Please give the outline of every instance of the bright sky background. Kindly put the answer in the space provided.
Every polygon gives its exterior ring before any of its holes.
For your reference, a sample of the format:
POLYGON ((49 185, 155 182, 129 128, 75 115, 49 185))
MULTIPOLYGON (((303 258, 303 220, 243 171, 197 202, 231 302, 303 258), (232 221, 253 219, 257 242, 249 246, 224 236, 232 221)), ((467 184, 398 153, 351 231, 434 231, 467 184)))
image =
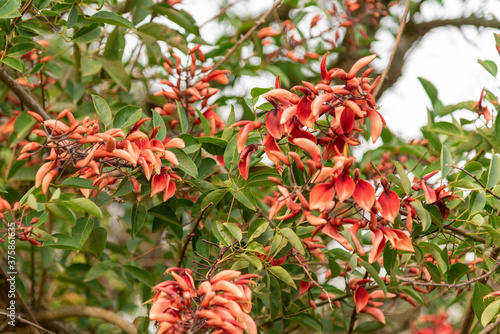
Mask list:
MULTIPOLYGON (((492 60, 500 67, 499 56, 495 48, 493 33, 500 33, 500 30, 469 27, 459 28, 440 28, 432 31, 426 35, 415 50, 409 55, 403 70, 403 75, 394 86, 379 99, 380 110, 390 130, 406 139, 420 137, 420 128, 426 124, 427 120, 426 108, 431 105, 427 96, 417 77, 422 77, 433 83, 437 88, 443 105, 454 104, 462 101, 478 99, 483 87, 498 92, 499 82, 477 63, 477 59, 492 60)), ((500 6, 498 0, 477 0, 471 1, 443 0, 444 8, 437 4, 425 3, 422 7, 423 17, 427 20, 435 18, 453 18, 463 13, 467 15, 477 12, 483 5, 500 20, 500 6)), ((199 25, 218 14, 221 1, 185 0, 180 7, 191 13, 199 25)), ((382 57, 373 63, 376 68, 381 69, 387 64, 394 42, 394 37, 387 31, 378 35, 379 41, 373 45, 372 51, 382 57)), ((249 0, 240 2, 230 10, 234 12, 256 15, 270 8, 272 0, 249 0)), ((248 90, 252 87, 271 87, 274 83, 274 77, 261 77, 245 79, 245 83, 236 88, 240 90, 248 90)), ((210 22, 202 29, 202 38, 213 43, 220 35, 222 29, 214 22, 210 22)))

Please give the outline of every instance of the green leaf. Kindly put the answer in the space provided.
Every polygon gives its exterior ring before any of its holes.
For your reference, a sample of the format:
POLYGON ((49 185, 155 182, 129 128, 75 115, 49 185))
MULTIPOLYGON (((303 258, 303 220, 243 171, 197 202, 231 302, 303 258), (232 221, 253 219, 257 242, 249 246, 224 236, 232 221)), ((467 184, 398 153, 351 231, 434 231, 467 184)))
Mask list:
POLYGON ((129 21, 122 16, 118 14, 113 12, 103 11, 99 11, 93 15, 90 19, 94 21, 100 22, 117 26, 125 27, 126 28, 135 29, 135 26, 129 21))
POLYGON ((56 233, 52 235, 53 240, 50 240, 43 242, 43 247, 49 247, 58 249, 69 250, 81 250, 81 247, 78 241, 71 237, 67 235, 60 233, 56 233))
POLYGON ((165 202, 149 209, 147 213, 155 217, 165 221, 169 223, 173 223, 179 225, 179 221, 177 216, 174 211, 170 208, 168 204, 165 202))
POLYGON ((83 217, 79 219, 78 219, 75 225, 72 229, 72 237, 79 242, 79 243, 82 247, 88 239, 94 227, 94 222, 92 218, 87 217, 83 217))
POLYGON ((95 255, 96 257, 101 258, 105 248, 107 240, 107 230, 101 226, 97 228, 93 229, 89 236, 89 237, 84 245, 84 249, 89 252, 95 255))
POLYGON ((73 4, 70 11, 67 21, 67 28, 73 28, 73 26, 77 23, 78 17, 78 6, 77 4, 73 4))
POLYGON ((256 209, 255 203, 255 199, 250 189, 246 188, 240 188, 235 194, 235 199, 247 208, 253 211, 257 210, 256 209))
POLYGON ((22 73, 23 71, 24 73, 24 63, 19 60, 15 58, 10 57, 6 57, 2 60, 3 64, 4 64, 22 73))
POLYGON ((180 102, 176 101, 177 111, 179 118, 179 122, 181 127, 182 133, 187 133, 189 129, 189 125, 186 113, 184 109, 179 103, 180 102))
POLYGON ((74 187, 72 188, 81 189, 90 189, 97 190, 98 188, 93 186, 93 181, 91 180, 78 177, 70 177, 72 178, 65 179, 61 184, 61 186, 74 187))
POLYGON ((279 266, 273 266, 269 268, 269 272, 282 281, 287 284, 291 286, 295 289, 297 289, 295 283, 289 273, 283 268, 279 266))
POLYGON ((492 237, 493 241, 497 247, 500 246, 500 232, 491 226, 486 224, 482 226, 490 235, 492 237))
POLYGON ((203 200, 201 204, 201 208, 205 208, 209 203, 213 203, 213 205, 207 208, 206 212, 205 210, 205 215, 211 212, 213 208, 217 206, 219 202, 223 199, 225 195, 229 192, 229 188, 223 188, 221 189, 217 189, 207 194, 207 195, 203 200))
POLYGON ((119 59, 110 59, 101 57, 98 58, 101 63, 104 70, 111 78, 114 82, 126 90, 130 90, 131 84, 131 79, 129 74, 122 63, 119 59))
POLYGON ((421 242, 418 246, 423 246, 427 249, 429 250, 437 264, 441 274, 445 273, 447 270, 447 262, 443 257, 441 253, 443 251, 436 245, 431 243, 425 242, 421 242))
POLYGON ((232 244, 233 236, 229 230, 225 225, 218 221, 216 221, 212 223, 212 232, 215 237, 224 245, 226 246, 230 246, 232 244))
POLYGON ((369 262, 364 261, 362 264, 363 266, 370 275, 377 283, 380 289, 384 292, 384 296, 386 296, 387 292, 387 288, 385 283, 384 282, 380 277, 377 271, 373 266, 368 263, 369 262))
POLYGON ((409 194, 411 191, 411 184, 409 179, 404 169, 398 161, 394 161, 393 159, 393 164, 395 165, 404 190, 406 194, 409 194))
POLYGON ((153 280, 150 273, 138 267, 130 265, 124 265, 122 267, 124 271, 135 279, 143 283, 147 286, 149 287, 153 285, 153 280))
POLYGON ((445 165, 453 164, 453 160, 451 154, 446 146, 447 145, 442 144, 441 157, 441 164, 442 178, 445 178, 451 173, 452 167, 451 167, 445 165))
POLYGON ((280 284, 276 277, 272 275, 268 275, 269 279, 269 290, 272 292, 269 297, 270 299, 270 313, 271 319, 275 318, 279 313, 281 309, 282 305, 281 292, 280 284))
POLYGON ((414 201, 410 203, 415 209, 418 217, 422 225, 422 229, 424 233, 427 229, 431 226, 431 218, 429 213, 423 207, 420 201, 414 201))
POLYGON ((7 54, 7 56, 14 57, 21 56, 32 50, 32 49, 36 47, 36 44, 29 42, 31 43, 19 43, 15 45, 10 48, 7 54))
POLYGON ((191 33, 199 37, 199 32, 198 28, 194 22, 188 18, 189 14, 184 11, 179 11, 173 8, 169 8, 161 4, 151 7, 152 10, 163 15, 166 15, 169 20, 175 23, 181 27, 184 28, 187 33, 191 33))
POLYGON ((455 283, 460 280, 463 276, 467 274, 470 270, 468 266, 462 263, 455 263, 450 266, 448 273, 447 282, 450 284, 455 283))
POLYGON ((478 63, 484 67, 493 77, 497 77, 496 76, 498 72, 498 68, 495 62, 494 62, 490 60, 482 60, 478 59, 478 63))
POLYGON ((444 106, 439 109, 439 116, 444 116, 456 110, 462 109, 471 110, 473 105, 476 101, 463 101, 465 102, 456 103, 458 104, 444 106))
POLYGON ((262 261, 258 258, 257 257, 252 255, 248 255, 243 253, 242 255, 241 253, 241 257, 249 263, 259 271, 262 269, 262 261))
POLYGON ((13 145, 18 143, 22 140, 28 135, 32 128, 37 122, 26 112, 22 112, 16 119, 14 125, 14 130, 11 135, 10 140, 10 144, 13 145))
POLYGON ((305 249, 300 239, 297 235, 292 229, 288 228, 282 228, 284 229, 280 229, 278 233, 284 236, 293 247, 298 251, 300 255, 305 256, 305 249))
POLYGON ((103 275, 108 271, 113 268, 117 266, 117 263, 107 260, 109 261, 103 261, 91 266, 89 270, 85 275, 83 280, 84 282, 88 282, 93 280, 103 275))
POLYGON ((131 228, 132 226, 131 234, 132 238, 136 238, 135 237, 142 227, 144 225, 146 217, 147 212, 146 208, 142 205, 136 202, 134 204, 132 208, 131 217, 131 228))
POLYGON ((120 128, 124 130, 134 125, 141 119, 142 115, 142 109, 139 107, 131 105, 123 107, 118 111, 114 117, 113 122, 113 128, 120 128))
POLYGON ((173 153, 175 154, 179 163, 179 169, 180 169, 187 174, 195 178, 198 178, 198 169, 196 165, 190 157, 183 151, 179 149, 175 148, 170 148, 169 150, 173 153))
POLYGON ((418 79, 422 85, 424 89, 431 101, 433 105, 436 103, 438 96, 438 92, 434 85, 429 81, 420 77, 418 77, 418 79))
POLYGON ((72 199, 71 198, 70 203, 77 206, 78 207, 82 210, 88 213, 96 216, 100 218, 103 218, 102 213, 100 209, 95 203, 90 200, 86 198, 75 198, 77 199, 72 199))
POLYGON ((441 276, 438 268, 433 264, 429 262, 424 262, 423 264, 428 271, 431 276, 432 280, 436 283, 441 283, 441 276))
POLYGON ((497 299, 487 306, 484 310, 481 316, 481 323, 483 327, 487 326, 498 313, 500 309, 500 299, 497 299))
POLYGON ((258 218, 253 221, 250 225, 248 229, 248 242, 249 242, 257 238, 264 233, 267 229, 269 225, 268 221, 262 218, 258 218))
POLYGON ((49 203, 45 205, 49 210, 57 216, 68 222, 72 224, 74 224, 76 220, 76 217, 73 211, 68 208, 60 203, 49 203))
POLYGON ((106 101, 101 97, 97 95, 92 95, 93 104, 96 111, 102 122, 106 128, 107 129, 111 128, 112 122, 112 114, 109 106, 106 101))
POLYGON ((204 158, 206 159, 203 159, 198 169, 198 173, 199 179, 204 179, 208 177, 214 173, 218 170, 219 170, 219 165, 214 159, 208 158, 204 158))
POLYGON ((242 239, 242 232, 240 228, 234 224, 232 223, 225 223, 223 224, 231 234, 233 236, 237 239, 235 240, 241 241, 242 239))
POLYGON ((471 197, 469 207, 470 205, 470 214, 471 216, 482 211, 486 203, 486 195, 484 191, 480 190, 470 195, 471 197))
POLYGON ((0 4, 0 18, 7 17, 8 17, 16 11, 21 5, 21 1, 19 0, 7 0, 0 4))
POLYGON ((101 33, 101 30, 97 23, 93 23, 89 26, 80 28, 72 37, 73 42, 80 43, 88 43, 98 39, 101 33))
POLYGON ((308 314, 297 314, 290 318, 290 320, 303 326, 309 329, 307 332, 314 333, 322 333, 323 331, 320 321, 321 320, 317 318, 308 314))
POLYGON ((477 319, 481 319, 481 316, 484 310, 490 303, 494 301, 494 298, 484 299, 485 296, 493 291, 489 286, 485 286, 480 282, 475 282, 472 299, 472 304, 474 312, 477 318, 477 319))
POLYGON ((492 188, 496 186, 500 180, 500 162, 498 157, 493 151, 492 154, 492 158, 490 161, 490 163, 488 171, 487 188, 491 189, 492 188))
POLYGON ((457 136, 461 137, 462 135, 462 130, 455 125, 451 123, 447 122, 436 122, 431 125, 428 129, 428 131, 443 134, 450 136, 457 136))
POLYGON ((273 88, 262 88, 254 87, 256 88, 252 88, 250 93, 252 98, 260 97, 262 95, 266 93, 272 89, 273 88))
POLYGON ((152 111, 153 119, 153 127, 155 128, 159 126, 159 129, 156 135, 156 139, 160 140, 158 141, 163 141, 166 137, 167 133, 165 124, 163 118, 159 115, 157 111, 153 109, 152 111))

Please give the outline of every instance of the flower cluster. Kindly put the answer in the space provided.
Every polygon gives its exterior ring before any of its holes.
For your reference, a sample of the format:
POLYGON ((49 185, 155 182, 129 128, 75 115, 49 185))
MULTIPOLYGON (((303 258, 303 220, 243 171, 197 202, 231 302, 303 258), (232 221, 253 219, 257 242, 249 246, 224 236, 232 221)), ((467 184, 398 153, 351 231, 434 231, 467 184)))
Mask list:
MULTIPOLYGON (((151 196, 163 191, 165 201, 174 195, 176 188, 170 178, 181 179, 178 175, 167 173, 169 167, 162 167, 163 159, 174 165, 178 165, 178 159, 168 148, 184 148, 184 142, 180 138, 160 140, 154 139, 159 129, 158 126, 149 137, 138 128, 149 119, 142 119, 134 125, 127 135, 119 128, 113 128, 101 133, 99 124, 96 115, 93 120, 87 117, 80 121, 76 120, 70 109, 65 109, 59 113, 56 119, 44 120, 36 113, 29 112, 40 124, 42 128, 31 131, 41 137, 46 137, 46 141, 43 145, 38 142, 30 142, 23 147, 18 160, 25 159, 41 151, 45 148, 50 148, 49 155, 45 157, 45 162, 36 173, 35 180, 35 187, 42 187, 42 192, 46 193, 52 180, 61 172, 69 166, 76 168, 79 177, 93 181, 93 186, 101 189, 116 182, 117 178, 112 173, 115 169, 141 167, 148 181, 154 170, 155 174, 153 178, 151 196), (64 123, 63 119, 67 119, 69 124, 64 123)), ((87 199, 91 194, 96 195, 97 190, 85 189, 79 189, 87 199)), ((137 192, 140 186, 135 178, 131 176, 130 179, 137 192)))
MULTIPOLYGON (((162 89, 154 95, 166 97, 166 102, 162 108, 158 107, 154 109, 161 115, 170 116, 178 108, 177 104, 181 105, 188 116, 195 118, 197 114, 193 104, 201 101, 201 108, 204 109, 203 116, 208 120, 211 130, 211 136, 219 130, 224 128, 224 123, 221 117, 212 110, 216 107, 212 105, 208 107, 208 99, 217 93, 220 89, 209 86, 214 81, 224 85, 228 84, 228 80, 226 76, 227 70, 212 70, 212 66, 207 66, 199 65, 205 63, 205 56, 200 47, 202 45, 198 45, 188 50, 188 65, 185 67, 181 66, 181 58, 172 51, 170 56, 175 60, 175 64, 166 56, 163 65, 172 78, 159 80, 159 84, 168 86, 169 90, 162 89)), ((180 122, 174 118, 170 123, 172 130, 180 122)), ((195 123, 200 123, 200 119, 195 119, 195 123)))
POLYGON ((249 316, 252 306, 252 292, 248 285, 256 283, 250 279, 260 277, 254 274, 247 274, 241 275, 241 272, 233 270, 225 270, 215 275, 209 280, 203 281, 196 290, 190 269, 170 268, 165 272, 173 276, 174 280, 167 280, 153 287, 158 291, 155 295, 149 316, 151 320, 155 320, 160 324, 158 334, 167 333, 194 333, 204 329, 214 329, 213 333, 241 333, 245 331, 251 334, 257 334, 257 328, 253 319, 249 316))

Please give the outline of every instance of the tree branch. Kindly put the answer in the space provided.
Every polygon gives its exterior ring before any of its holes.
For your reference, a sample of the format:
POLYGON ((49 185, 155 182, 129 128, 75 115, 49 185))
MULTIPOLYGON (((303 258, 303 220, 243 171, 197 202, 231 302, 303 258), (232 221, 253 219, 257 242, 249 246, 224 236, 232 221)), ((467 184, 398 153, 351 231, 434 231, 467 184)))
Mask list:
POLYGON ((128 334, 138 334, 137 330, 133 324, 118 316, 115 312, 97 307, 83 306, 75 306, 71 307, 65 307, 53 310, 44 311, 36 313, 36 316, 39 321, 44 322, 72 317, 90 317, 100 319, 117 326, 128 334))
MULTIPOLYGON (((22 323, 24 323, 31 326, 36 328, 46 333, 53 334, 57 334, 53 332, 48 330, 41 326, 35 323, 25 319, 18 315, 15 315, 16 320, 17 320, 22 323)), ((0 314, 9 317, 10 315, 9 313, 4 310, 0 310, 0 314)))
POLYGON ((460 167, 455 165, 450 164, 446 164, 446 166, 454 168, 459 170, 463 172, 472 178, 487 192, 493 196, 497 199, 500 200, 500 196, 496 194, 489 189, 488 190, 487 186, 482 183, 475 175, 460 167))
POLYGON ((47 120, 51 118, 50 117, 35 98, 30 94, 19 84, 11 77, 3 67, 0 67, 0 80, 20 99, 29 110, 35 112, 40 115, 43 119, 47 120))
POLYGON ((212 201, 209 204, 202 209, 200 214, 193 227, 189 234, 188 233, 186 241, 184 244, 182 249, 178 260, 177 267, 181 267, 182 261, 185 255, 185 253, 189 244, 190 239, 193 237, 198 226, 202 219, 205 212, 209 207, 213 205, 212 201))
POLYGON ((391 54, 389 61, 383 73, 382 73, 380 81, 375 89, 374 93, 372 94, 374 98, 378 95, 387 76, 395 55, 405 27, 406 21, 408 14, 411 0, 406 0, 406 4, 404 12, 402 16, 399 28, 391 54))
POLYGON ((409 283, 413 285, 440 287, 453 288, 458 288, 462 287, 467 286, 478 281, 486 280, 490 276, 500 267, 500 260, 492 268, 492 269, 484 274, 470 280, 464 282, 452 284, 442 283, 422 282, 399 276, 395 276, 398 280, 409 283))
POLYGON ((260 26, 266 22, 267 17, 271 14, 279 7, 283 0, 277 0, 269 10, 257 21, 256 21, 254 26, 243 35, 227 53, 222 59, 213 66, 212 72, 218 68, 227 61, 232 54, 237 50, 242 43, 256 31, 260 26))

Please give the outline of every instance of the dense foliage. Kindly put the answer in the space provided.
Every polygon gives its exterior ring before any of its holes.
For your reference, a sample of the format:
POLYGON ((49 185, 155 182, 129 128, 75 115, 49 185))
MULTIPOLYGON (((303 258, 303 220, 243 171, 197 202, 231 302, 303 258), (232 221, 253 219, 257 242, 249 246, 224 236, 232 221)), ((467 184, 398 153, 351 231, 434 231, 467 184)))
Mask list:
MULTIPOLYGON (((492 87, 484 87, 476 100, 443 106, 432 82, 419 78, 432 104, 421 138, 406 142, 388 131, 377 97, 400 75, 405 51, 397 47, 401 40, 417 42, 423 24, 415 16, 430 0, 405 3, 378 0, 312 1, 277 0, 258 18, 239 17, 227 3, 213 19, 236 30, 211 44, 203 40, 204 29, 183 8, 182 1, 50 0, 4 0, 0 5, 0 200, 2 271, 0 313, 7 318, 0 328, 15 331, 109 333, 291 333, 300 331, 330 333, 491 333, 500 323, 500 294, 496 291, 500 280, 500 130, 499 105, 492 87), (370 65, 377 56, 370 51, 376 32, 385 29, 384 21, 399 25, 392 63, 381 76, 370 65), (254 87, 240 97, 235 90, 248 76, 275 75, 274 87, 254 87), (14 322, 9 318, 14 300, 14 322), (455 324, 447 314, 462 320, 455 324)), ((498 68, 493 60, 479 60, 484 69, 496 78, 498 68)), ((496 27, 486 13, 478 13, 473 24, 496 27)), ((500 35, 495 35, 496 47, 500 54, 500 35)))

